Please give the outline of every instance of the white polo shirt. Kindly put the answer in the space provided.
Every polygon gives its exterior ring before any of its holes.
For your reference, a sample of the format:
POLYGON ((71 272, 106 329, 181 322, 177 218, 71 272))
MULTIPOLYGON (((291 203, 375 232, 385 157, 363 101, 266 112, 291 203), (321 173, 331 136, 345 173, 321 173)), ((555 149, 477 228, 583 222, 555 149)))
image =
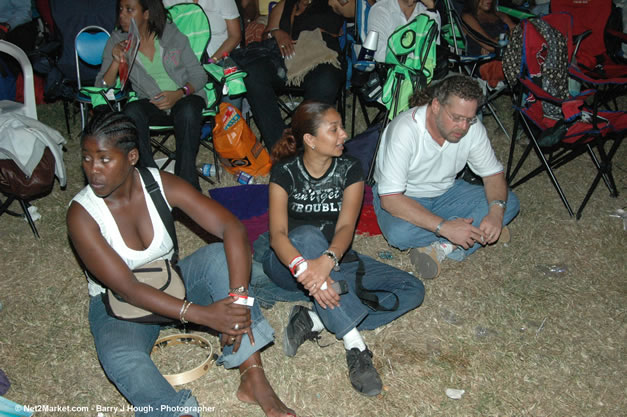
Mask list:
MULTIPOLYGON (((380 62, 385 62, 388 38, 398 28, 407 24, 420 14, 426 14, 437 22, 438 27, 442 26, 439 12, 430 12, 424 4, 419 1, 415 4, 415 8, 408 20, 400 7, 398 0, 378 0, 371 8, 368 14, 367 21, 368 31, 373 30, 379 33, 378 38, 377 49, 374 56, 375 61, 380 62)), ((439 44, 439 37, 436 42, 439 44)))
MULTIPOLYGON (((210 41, 206 49, 209 56, 214 54, 228 37, 226 21, 239 18, 239 12, 235 0, 198 0, 197 4, 202 7, 209 20, 211 35, 210 41)), ((183 3, 193 3, 193 0, 163 0, 164 7, 169 7, 176 4, 183 3)))
POLYGON ((445 141, 442 147, 432 138, 426 127, 426 113, 427 105, 420 107, 414 107, 399 114, 384 130, 377 158, 374 177, 376 181, 379 195, 394 194, 404 194, 410 197, 436 197, 442 195, 453 185, 456 175, 468 164, 472 171, 481 177, 493 175, 503 171, 503 166, 497 159, 492 148, 484 125, 479 121, 472 125, 466 135, 456 144, 445 141))

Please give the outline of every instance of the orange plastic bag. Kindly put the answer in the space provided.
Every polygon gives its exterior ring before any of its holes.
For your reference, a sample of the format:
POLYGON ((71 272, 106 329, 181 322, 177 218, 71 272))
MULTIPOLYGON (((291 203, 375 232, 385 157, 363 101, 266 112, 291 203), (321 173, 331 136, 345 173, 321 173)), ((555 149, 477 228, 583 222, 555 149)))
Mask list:
POLYGON ((238 109, 232 105, 227 103, 220 103, 220 113, 215 117, 216 125, 213 130, 213 140, 215 148, 225 169, 232 174, 237 174, 239 170, 245 172, 253 176, 262 176, 268 174, 272 166, 270 157, 266 149, 256 137, 241 115, 238 109))

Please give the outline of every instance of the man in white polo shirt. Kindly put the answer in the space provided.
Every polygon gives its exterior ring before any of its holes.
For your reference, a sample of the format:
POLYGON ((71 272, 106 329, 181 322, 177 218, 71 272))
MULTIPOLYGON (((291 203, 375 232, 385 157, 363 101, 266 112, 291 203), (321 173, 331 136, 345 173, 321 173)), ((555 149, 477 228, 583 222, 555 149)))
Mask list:
POLYGON ((520 208, 518 199, 507 187, 502 165, 496 158, 483 124, 477 120, 476 114, 483 98, 482 90, 476 81, 464 75, 453 75, 413 95, 411 102, 412 108, 398 115, 384 131, 377 157, 375 174, 374 205, 379 225, 389 244, 402 250, 411 248, 409 257, 421 278, 430 279, 439 276, 441 261, 446 257, 460 261, 480 247, 509 239, 509 232, 505 227, 516 215, 520 208), (466 165, 483 180, 483 186, 470 184, 455 177, 466 165))

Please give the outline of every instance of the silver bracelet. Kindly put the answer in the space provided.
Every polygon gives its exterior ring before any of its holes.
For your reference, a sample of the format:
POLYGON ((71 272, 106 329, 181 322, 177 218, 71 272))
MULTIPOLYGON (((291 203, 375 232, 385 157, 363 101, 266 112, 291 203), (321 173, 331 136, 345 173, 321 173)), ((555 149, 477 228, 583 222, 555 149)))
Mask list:
POLYGON ((333 270, 335 271, 339 271, 340 270, 338 257, 337 256, 333 251, 326 249, 322 254, 327 256, 333 260, 334 264, 333 270))
POLYGON ((434 231, 434 233, 437 237, 441 237, 440 232, 441 228, 445 222, 445 220, 442 220, 436 227, 434 231))
POLYGON ((505 210, 507 206, 507 202, 503 200, 494 200, 489 203, 489 208, 490 208, 495 205, 497 205, 505 210))

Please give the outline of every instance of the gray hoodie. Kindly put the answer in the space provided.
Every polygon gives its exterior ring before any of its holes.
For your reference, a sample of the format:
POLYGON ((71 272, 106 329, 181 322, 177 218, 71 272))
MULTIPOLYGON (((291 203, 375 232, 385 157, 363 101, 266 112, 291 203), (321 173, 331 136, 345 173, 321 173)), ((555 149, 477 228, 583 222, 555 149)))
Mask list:
MULTIPOLYGON (((206 104, 207 99, 204 87, 208 80, 207 74, 195 55, 186 36, 181 33, 173 23, 168 22, 164 28, 163 35, 159 40, 160 50, 164 68, 172 80, 180 87, 188 83, 192 85, 196 94, 204 99, 206 104)), ((137 93, 138 99, 151 99, 162 91, 155 80, 147 73, 140 60, 136 58, 129 76, 133 90, 137 93)), ((116 29, 112 34, 105 47, 103 54, 103 61, 95 82, 95 86, 104 86, 103 79, 104 74, 110 66, 113 60, 112 51, 116 44, 127 39, 128 34, 116 29)))

